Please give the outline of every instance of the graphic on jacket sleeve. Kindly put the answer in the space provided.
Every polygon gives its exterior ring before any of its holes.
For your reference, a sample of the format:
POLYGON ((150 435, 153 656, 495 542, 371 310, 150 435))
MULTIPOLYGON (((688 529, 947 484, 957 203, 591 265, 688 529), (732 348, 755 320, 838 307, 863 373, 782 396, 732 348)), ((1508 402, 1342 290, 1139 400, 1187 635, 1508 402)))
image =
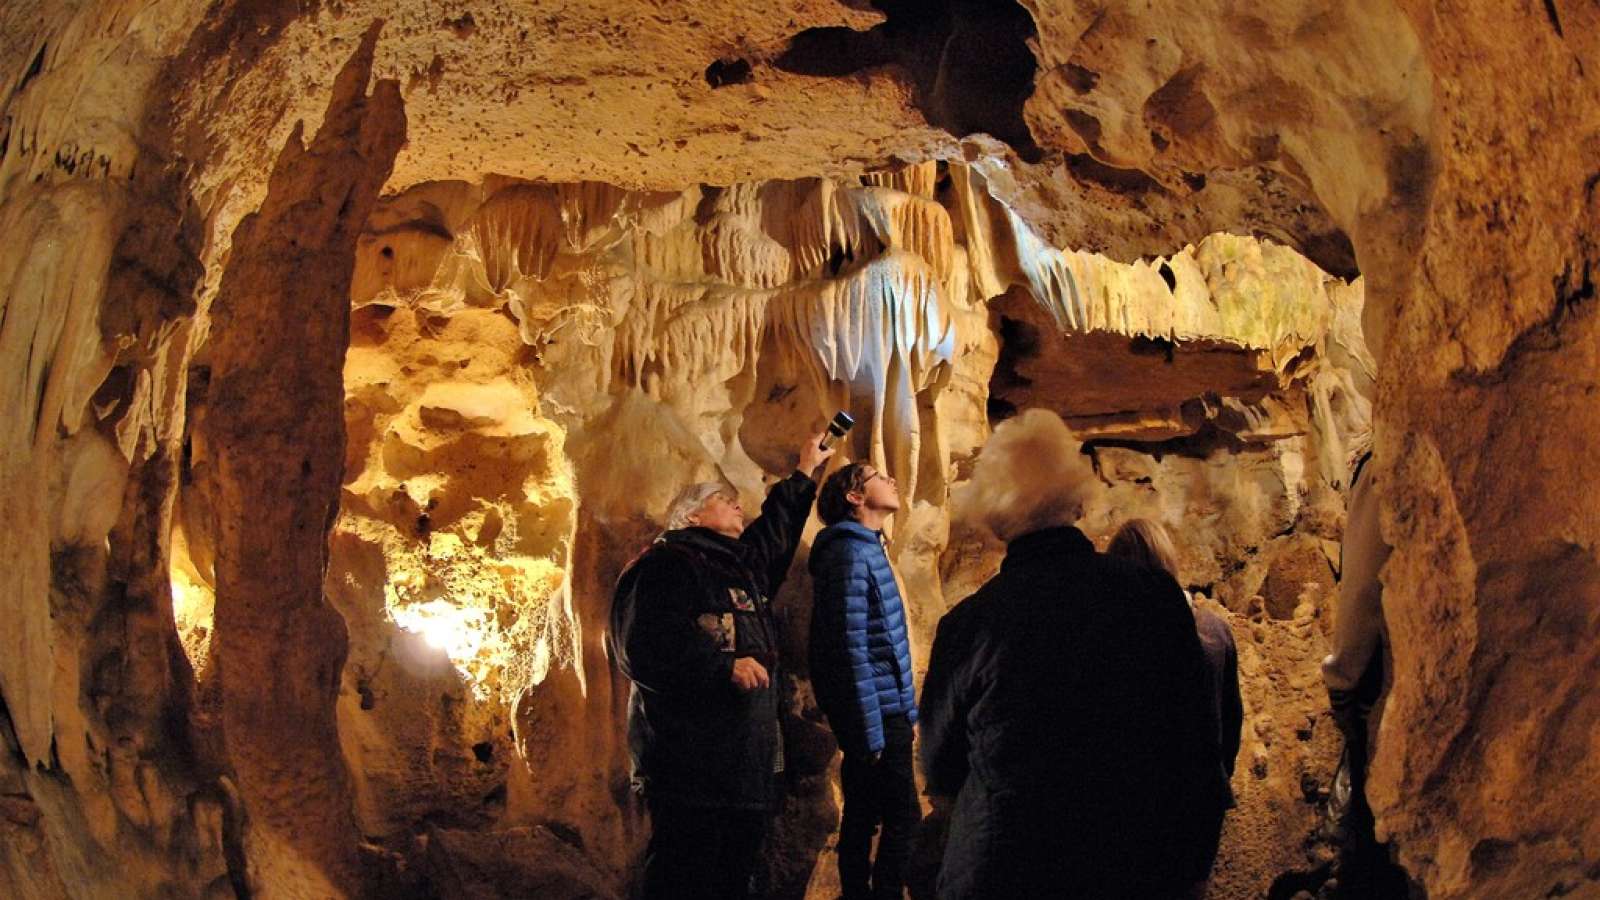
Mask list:
POLYGON ((736 633, 733 613, 716 614, 712 613, 705 613, 697 617, 697 623, 713 640, 719 650, 726 652, 733 652, 736 647, 736 633))
POLYGON ((728 588, 731 603, 734 609, 746 612, 754 612, 756 608, 755 602, 750 595, 744 589, 737 587, 728 588))

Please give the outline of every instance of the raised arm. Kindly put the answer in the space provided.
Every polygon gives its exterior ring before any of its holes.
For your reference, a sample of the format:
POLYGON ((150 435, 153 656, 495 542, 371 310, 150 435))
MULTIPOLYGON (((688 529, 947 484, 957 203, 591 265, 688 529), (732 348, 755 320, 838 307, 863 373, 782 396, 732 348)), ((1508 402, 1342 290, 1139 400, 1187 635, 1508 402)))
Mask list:
POLYGON ((747 562, 752 573, 765 582, 758 586, 770 597, 776 592, 786 575, 794 556, 817 490, 817 484, 807 475, 796 472, 772 487, 763 503, 760 516, 745 529, 738 541, 748 549, 747 562))
POLYGON ((772 487, 762 505, 761 516, 746 528, 739 541, 747 547, 749 568, 765 583, 758 586, 770 597, 775 594, 787 574, 817 491, 816 473, 837 451, 819 446, 824 434, 820 432, 807 438, 798 450, 796 471, 772 487))

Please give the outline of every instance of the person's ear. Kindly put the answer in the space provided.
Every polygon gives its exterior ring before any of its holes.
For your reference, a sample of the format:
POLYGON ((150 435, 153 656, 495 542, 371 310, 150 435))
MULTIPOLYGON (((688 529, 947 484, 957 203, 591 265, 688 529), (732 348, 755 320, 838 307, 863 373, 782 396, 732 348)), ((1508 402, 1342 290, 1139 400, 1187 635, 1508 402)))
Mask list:
POLYGON ((853 490, 847 492, 845 496, 847 502, 854 506, 864 504, 865 500, 865 494, 864 490, 853 490))

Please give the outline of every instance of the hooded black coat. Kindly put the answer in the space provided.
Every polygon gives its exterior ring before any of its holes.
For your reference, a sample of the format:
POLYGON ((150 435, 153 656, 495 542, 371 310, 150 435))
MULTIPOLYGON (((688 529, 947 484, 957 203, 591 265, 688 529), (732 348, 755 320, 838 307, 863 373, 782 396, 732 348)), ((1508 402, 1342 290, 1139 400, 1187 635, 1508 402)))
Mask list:
POLYGON ((635 785, 646 797, 694 806, 761 810, 775 801, 775 767, 780 749, 777 706, 777 632, 770 601, 790 567, 817 488, 813 480, 798 472, 772 487, 757 519, 736 539, 698 526, 666 532, 622 573, 614 596, 606 642, 613 660, 633 684, 629 700, 628 738, 635 785), (769 669, 770 686, 742 692, 730 680, 735 658, 754 657, 769 669))
POLYGON ((999 574, 947 614, 938 627, 922 698, 922 746, 928 793, 956 796, 939 884, 940 898, 1038 897, 1154 900, 1179 894, 1193 878, 1196 857, 1208 851, 1205 828, 1228 802, 1206 665, 1186 597, 1171 577, 1101 553, 1076 528, 1052 528, 1012 540, 999 574))

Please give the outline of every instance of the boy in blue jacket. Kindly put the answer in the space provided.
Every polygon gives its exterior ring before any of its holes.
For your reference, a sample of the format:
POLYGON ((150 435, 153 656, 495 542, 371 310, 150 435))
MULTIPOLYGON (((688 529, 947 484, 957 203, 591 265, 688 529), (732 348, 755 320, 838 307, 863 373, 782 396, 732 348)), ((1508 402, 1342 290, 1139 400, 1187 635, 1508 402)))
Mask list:
POLYGON ((814 579, 814 608, 811 622, 809 661, 816 695, 843 752, 841 776, 844 804, 838 847, 839 871, 845 900, 899 900, 920 811, 913 773, 913 726, 917 718, 906 617, 894 574, 884 549, 882 525, 900 505, 896 482, 866 463, 850 463, 827 479, 818 495, 818 514, 827 527, 815 539, 808 564, 814 579), (870 860, 872 837, 881 823, 876 862, 870 860))

